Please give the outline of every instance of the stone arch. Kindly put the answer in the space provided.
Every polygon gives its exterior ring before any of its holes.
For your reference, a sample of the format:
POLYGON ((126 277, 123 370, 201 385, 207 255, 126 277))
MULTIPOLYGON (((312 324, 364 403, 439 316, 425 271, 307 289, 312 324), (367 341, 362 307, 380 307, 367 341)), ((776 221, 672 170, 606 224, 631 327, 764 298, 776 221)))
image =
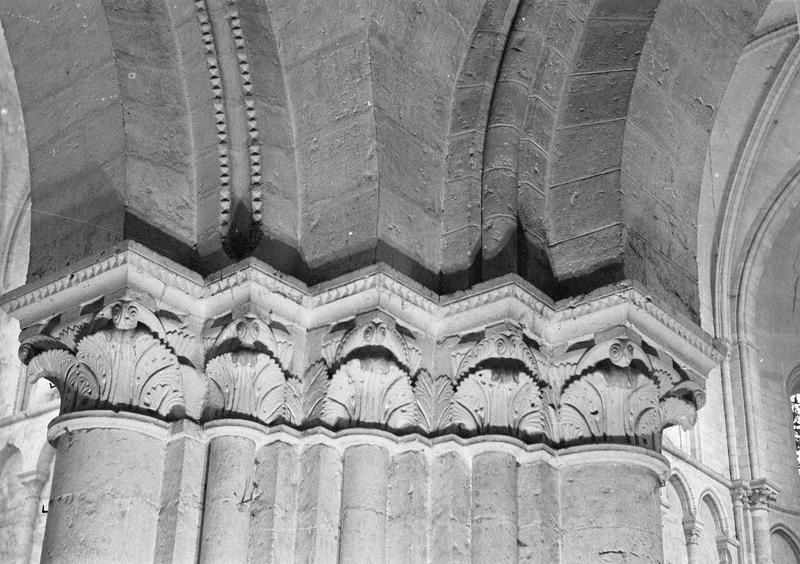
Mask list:
MULTIPOLYGON (((764 449, 766 429, 781 429, 780 443, 788 445, 787 420, 788 407, 786 382, 776 376, 763 380, 761 374, 777 365, 782 378, 787 377, 783 366, 794 366, 800 359, 791 358, 764 364, 768 333, 758 331, 758 322, 769 310, 758 305, 765 269, 776 266, 770 252, 782 244, 800 201, 800 167, 795 163, 799 147, 786 133, 795 130, 797 122, 793 111, 800 90, 797 75, 800 64, 800 49, 796 22, 786 22, 770 28, 747 46, 731 79, 730 92, 723 100, 707 152, 698 220, 700 234, 708 241, 698 248, 699 277, 701 285, 702 322, 705 329, 734 344, 730 362, 723 364, 721 383, 724 397, 741 398, 744 408, 737 414, 730 401, 726 400, 726 425, 730 452, 740 454, 731 458, 732 476, 764 476, 768 469, 767 458, 778 464, 791 464, 789 454, 778 448, 769 453, 764 449), (776 408, 765 408, 765 400, 776 408)), ((791 472, 782 472, 781 489, 787 491, 797 487, 791 472)))
POLYGON ((772 526, 770 530, 770 535, 772 546, 772 554, 774 562, 782 564, 790 564, 800 562, 800 537, 788 527, 780 522, 772 526), (790 561, 787 557, 795 559, 790 561))
MULTIPOLYGON (((741 215, 753 186, 752 177, 758 154, 762 149, 765 136, 772 128, 775 115, 786 95, 800 64, 800 51, 796 45, 788 55, 772 64, 778 68, 773 76, 759 77, 754 69, 742 68, 740 81, 763 79, 770 85, 761 98, 744 111, 734 108, 741 114, 755 113, 752 125, 740 122, 736 127, 744 129, 741 151, 737 146, 725 146, 709 154, 701 199, 707 203, 706 210, 724 209, 724 214, 710 221, 699 215, 698 223, 709 242, 704 254, 698 253, 701 280, 708 276, 709 285, 720 286, 711 300, 718 327, 729 322, 730 306, 725 297, 729 288, 735 285, 738 278, 733 276, 733 272, 741 273, 743 261, 741 254, 743 249, 736 240, 734 233, 741 228, 741 215), (720 179, 729 183, 729 187, 721 194, 715 194, 715 174, 720 175, 720 179), (725 166, 728 162, 731 169, 725 178, 725 166), (715 256, 711 255, 713 249, 718 249, 715 256)), ((773 43, 791 41, 797 34, 797 25, 793 23, 785 28, 764 36, 750 48, 751 56, 767 50, 773 43)), ((765 216, 763 212, 758 224, 762 223, 765 216)), ((729 106, 733 105, 727 98, 724 102, 729 106)))
MULTIPOLYGON (((31 213, 29 183, 28 151, 21 103, 4 33, 0 26, 0 242, 3 254, 0 264, 0 295, 24 284, 28 265, 31 213)), ((21 397, 16 393, 23 370, 16 353, 20 328, 18 322, 0 311, 0 389, 5 390, 0 396, 0 418, 19 408, 21 397)))
POLYGON ((685 561, 688 557, 685 528, 687 523, 694 521, 696 512, 691 489, 682 472, 678 468, 674 468, 665 486, 662 510, 662 533, 665 561, 672 562, 678 562, 685 561))
POLYGON ((673 468, 672 472, 669 478, 669 482, 673 485, 680 499, 684 519, 696 516, 697 507, 695 503, 691 486, 684 473, 678 468, 673 468))
POLYGON ((678 6, 672 2, 594 3, 577 57, 572 62, 558 119, 548 173, 547 207, 549 256, 555 278, 578 287, 629 277, 644 282, 650 291, 696 319, 698 310, 695 256, 696 234, 693 222, 697 212, 704 153, 714 115, 739 53, 767 3, 736 2, 726 8, 695 0, 678 6), (638 26, 608 52, 604 37, 634 23, 638 26), (611 91, 607 105, 588 103, 611 91), (618 8, 637 11, 624 19, 618 8), (671 87, 678 80, 681 88, 671 87))
POLYGON ((214 148, 216 142, 211 109, 210 87, 188 89, 199 74, 208 83, 202 63, 202 43, 193 41, 192 27, 199 29, 192 3, 174 3, 160 0, 134 6, 115 0, 96 0, 76 6, 34 4, 20 0, 4 0, 2 18, 25 118, 30 163, 33 208, 31 277, 39 277, 127 237, 136 238, 175 258, 196 242, 198 198, 209 189, 203 186, 204 148, 214 148), (161 204, 155 208, 151 195, 158 194, 161 204), (142 226, 140 217, 147 217, 151 230, 142 226), (52 50, 53 41, 61 48, 52 50))
POLYGON ((469 48, 462 62, 454 92, 447 138, 446 165, 442 201, 442 243, 441 252, 442 292, 465 288, 481 280, 476 270, 480 270, 482 175, 483 156, 488 121, 498 73, 511 34, 517 34, 511 28, 520 5, 525 6, 529 0, 508 0, 504 2, 486 2, 471 38, 469 48))
POLYGON ((56 450, 47 442, 45 442, 39 452, 38 458, 36 462, 36 478, 40 483, 37 502, 35 522, 33 524, 33 530, 29 531, 30 537, 30 561, 38 561, 41 554, 41 549, 43 540, 46 521, 46 514, 43 514, 41 508, 47 509, 49 506, 53 469, 54 469, 56 450))
MULTIPOLYGON (((10 229, 5 239, 7 243, 2 255, 4 259, 0 270, 3 274, 0 283, 0 287, 5 290, 17 287, 24 283, 25 275, 27 269, 28 251, 30 243, 30 224, 31 206, 29 189, 26 189, 24 202, 15 212, 14 216, 9 225, 10 229)), ((3 189, 3 197, 8 196, 3 189)), ((21 144, 24 146, 24 137, 21 144)))
POLYGON ((727 519, 717 493, 711 488, 702 493, 698 500, 697 524, 701 527, 696 547, 698 562, 724 562, 726 557, 728 533, 727 519))
POLYGON ((786 380, 786 395, 791 396, 800 393, 800 365, 793 368, 790 372, 786 380))
POLYGON ((293 94, 287 81, 285 59, 288 55, 282 52, 272 10, 279 11, 271 3, 247 0, 234 4, 213 0, 205 2, 206 11, 199 10, 202 19, 208 15, 209 28, 202 28, 211 81, 222 77, 223 85, 214 91, 215 102, 224 104, 224 110, 217 109, 217 122, 228 137, 228 144, 218 144, 219 178, 219 220, 210 224, 203 244, 213 251, 217 232, 221 229, 227 254, 235 258, 257 246, 257 254, 278 269, 304 277, 307 274, 297 251, 302 235, 302 222, 286 220, 299 217, 302 210, 302 196, 299 185, 301 173, 296 163, 298 147, 296 128, 293 121, 293 94), (228 4, 230 30, 224 29, 219 7, 228 4), (233 75, 237 75, 241 84, 237 85, 233 75), (233 41, 223 40, 232 33, 233 41))
POLYGON ((714 525, 718 532, 719 536, 723 536, 727 537, 729 534, 729 526, 727 516, 719 494, 714 489, 707 489, 702 493, 698 499, 698 508, 701 503, 706 503, 711 510, 712 517, 714 518, 714 525))
POLYGON ((786 176, 770 197, 769 205, 764 208, 748 233, 743 250, 737 263, 733 265, 732 286, 737 288, 737 298, 730 308, 730 328, 726 327, 724 335, 729 334, 736 336, 743 380, 742 388, 745 399, 755 406, 755 411, 744 410, 747 442, 750 446, 747 452, 752 476, 763 475, 765 469, 759 447, 758 437, 761 433, 759 418, 754 415, 762 410, 760 393, 757 384, 761 369, 756 347, 758 342, 756 322, 757 304, 760 287, 773 246, 782 232, 791 221, 792 212, 800 207, 800 164, 797 164, 786 176), (764 245, 770 246, 765 250, 764 245))

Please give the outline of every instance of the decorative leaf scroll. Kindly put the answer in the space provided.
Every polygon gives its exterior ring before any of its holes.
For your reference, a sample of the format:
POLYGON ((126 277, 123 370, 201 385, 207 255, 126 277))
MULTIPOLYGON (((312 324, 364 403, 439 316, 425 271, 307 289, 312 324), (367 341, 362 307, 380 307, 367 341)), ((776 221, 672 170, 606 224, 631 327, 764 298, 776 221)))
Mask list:
POLYGON ((453 419, 453 401, 454 391, 450 379, 446 376, 432 377, 427 371, 423 370, 418 373, 414 388, 415 401, 417 410, 416 415, 417 426, 425 433, 432 433, 449 428, 453 419))
POLYGON ((217 333, 208 337, 209 353, 211 357, 218 356, 222 354, 244 350, 267 352, 275 358, 283 370, 288 370, 291 365, 291 361, 293 354, 293 344, 287 340, 279 340, 272 329, 266 321, 253 315, 247 316, 235 319, 224 327, 217 333))
POLYGON ((44 352, 33 358, 27 368, 28 382, 32 384, 43 378, 51 382, 56 388, 62 399, 61 409, 63 413, 95 405, 99 397, 99 387, 94 379, 81 386, 81 379, 77 377, 76 373, 78 365, 75 356, 68 351, 60 349, 52 349, 44 352))
POLYGON ((493 359, 507 359, 520 361, 529 374, 535 377, 539 372, 536 359, 532 351, 520 336, 505 333, 485 338, 467 352, 461 360, 455 374, 459 379, 485 361, 493 359))
POLYGON ((401 366, 407 368, 412 375, 418 370, 420 359, 420 351, 411 345, 407 341, 395 327, 380 320, 374 320, 351 330, 344 336, 336 349, 334 356, 334 362, 340 362, 349 358, 355 351, 367 347, 380 347, 390 352, 401 366))
POLYGON ((183 404, 182 381, 179 364, 175 355, 158 340, 147 332, 114 329, 88 336, 80 342, 76 356, 79 364, 78 372, 84 385, 94 377, 100 388, 99 404, 134 406, 156 412, 166 417, 179 412, 183 404))
POLYGON ((173 350, 178 358, 193 367, 198 369, 202 368, 204 359, 204 351, 200 339, 183 329, 176 329, 167 332, 166 336, 167 342, 173 350))
POLYGON ((532 350, 519 330, 507 326, 501 334, 471 333, 460 339, 446 337, 438 346, 481 339, 467 350, 456 345, 449 355, 456 363, 453 374, 435 376, 417 368, 421 360, 420 350, 408 342, 413 333, 400 330, 383 312, 369 321, 334 331, 345 337, 322 343, 322 351, 334 364, 321 360, 311 365, 299 376, 289 373, 294 346, 287 329, 251 314, 233 319, 227 316, 207 331, 203 339, 191 330, 188 315, 159 310, 158 316, 138 302, 123 300, 109 304, 87 323, 87 315, 62 322, 59 317, 36 328, 45 332, 28 336, 20 348, 20 357, 28 366, 29 384, 43 377, 54 383, 62 398, 62 412, 101 408, 148 411, 164 418, 206 419, 240 417, 304 428, 319 424, 330 427, 378 427, 398 432, 417 432, 430 436, 444 433, 512 435, 526 442, 544 440, 552 445, 614 441, 658 448, 663 428, 677 424, 690 428, 705 397, 701 378, 678 366, 670 356, 638 340, 628 329, 614 330, 614 336, 582 348, 578 343, 555 349, 532 350), (337 367, 331 377, 329 366, 337 367))
POLYGON ((293 424, 299 425, 317 422, 321 419, 325 400, 328 389, 329 378, 326 364, 322 361, 318 361, 309 367, 301 378, 290 377, 286 383, 286 419, 293 424))
POLYGON ((161 342, 145 331, 113 329, 87 336, 80 341, 76 355, 62 349, 51 349, 38 354, 29 362, 28 373, 32 382, 39 378, 46 378, 54 383, 62 397, 62 413, 108 406, 128 406, 155 412, 165 417, 174 417, 182 415, 183 404, 182 381, 178 360, 161 342))
POLYGON ((285 380, 283 372, 275 360, 265 354, 253 352, 240 352, 238 353, 226 353, 209 361, 206 371, 210 383, 209 397, 209 408, 211 417, 246 416, 254 418, 264 423, 272 423, 284 413, 284 388, 285 380))

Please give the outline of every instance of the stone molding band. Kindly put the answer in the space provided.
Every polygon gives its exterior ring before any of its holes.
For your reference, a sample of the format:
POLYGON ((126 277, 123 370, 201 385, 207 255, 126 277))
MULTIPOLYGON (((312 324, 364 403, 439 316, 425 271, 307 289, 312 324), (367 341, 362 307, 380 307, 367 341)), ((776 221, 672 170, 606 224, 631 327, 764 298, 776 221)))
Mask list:
MULTIPOLYGON (((641 447, 619 444, 580 445, 556 450, 542 444, 527 444, 517 439, 503 436, 478 436, 467 439, 453 435, 442 436, 431 439, 417 434, 401 436, 383 430, 370 428, 354 428, 337 431, 321 428, 299 430, 283 425, 268 427, 247 420, 217 420, 196 427, 191 436, 203 443, 208 443, 220 437, 242 437, 252 441, 256 450, 275 443, 283 443, 308 449, 316 445, 331 446, 342 453, 350 447, 366 444, 380 446, 393 455, 409 452, 423 452, 435 457, 449 452, 460 453, 470 459, 486 452, 509 454, 521 463, 544 461, 554 468, 583 464, 636 464, 651 471, 663 481, 668 473, 669 461, 662 455, 641 447)), ((55 444, 63 435, 82 430, 111 429, 126 430, 167 441, 182 431, 180 422, 167 423, 141 414, 96 410, 59 416, 50 423, 47 440, 55 444)))
MULTIPOLYGON (((47 378, 61 393, 61 414, 101 409, 141 413, 166 421, 186 419, 200 423, 235 418, 298 428, 380 428, 397 434, 444 435, 503 435, 560 448, 589 443, 633 444, 660 451, 661 430, 675 424, 690 428, 705 400, 705 376, 714 359, 694 341, 682 341, 681 335, 696 333, 691 326, 678 333, 661 321, 669 314, 649 315, 653 308, 618 309, 608 291, 584 298, 569 316, 548 314, 544 303, 518 301, 512 293, 477 288, 473 297, 461 296, 456 309, 427 314, 415 307, 414 287, 371 299, 370 274, 338 286, 340 304, 330 295, 324 304, 299 304, 291 294, 260 291, 241 279, 239 287, 228 285, 228 296, 173 295, 180 287, 160 290, 136 267, 110 285, 100 283, 93 294, 85 287, 79 297, 68 284, 61 293, 73 293, 72 304, 55 290, 50 299, 63 307, 23 329, 20 357, 27 366, 29 383, 47 378)), ((18 292, 4 302, 25 320, 34 314, 21 304, 34 303, 18 292)), ((165 286, 176 277, 162 266, 165 286)), ((209 284, 218 284, 219 275, 213 275, 209 284)))

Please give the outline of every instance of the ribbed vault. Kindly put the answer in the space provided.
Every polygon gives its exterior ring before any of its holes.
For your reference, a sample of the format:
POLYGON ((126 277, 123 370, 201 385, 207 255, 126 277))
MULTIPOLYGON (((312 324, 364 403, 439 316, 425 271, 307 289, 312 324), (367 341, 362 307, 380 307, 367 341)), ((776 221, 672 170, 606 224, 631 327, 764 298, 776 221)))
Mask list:
POLYGON ((2 0, 0 12, 17 78, 28 133, 33 206, 44 213, 33 216, 31 279, 50 273, 126 238, 136 239, 196 270, 208 273, 245 256, 258 256, 284 272, 313 283, 377 262, 387 263, 438 292, 450 292, 509 272, 522 276, 557 298, 627 279, 642 281, 654 294, 696 319, 698 315, 695 219, 709 131, 737 57, 765 6, 765 1, 649 0, 475 0, 470 2, 363 0, 290 1, 286 0, 143 0, 139 2, 88 0, 79 6, 2 0))

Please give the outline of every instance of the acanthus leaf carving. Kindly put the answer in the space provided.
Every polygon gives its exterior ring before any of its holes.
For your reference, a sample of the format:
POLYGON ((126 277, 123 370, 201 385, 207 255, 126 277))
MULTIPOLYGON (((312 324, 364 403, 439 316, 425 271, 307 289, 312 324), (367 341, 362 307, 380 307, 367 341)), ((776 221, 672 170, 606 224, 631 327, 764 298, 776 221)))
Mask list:
POLYGON ((242 351, 235 353, 225 353, 210 360, 205 370, 209 381, 209 399, 206 418, 218 418, 228 416, 243 416, 256 419, 266 424, 273 423, 284 414, 284 389, 285 379, 283 371, 274 359, 262 353, 250 351, 242 351))
POLYGON ((162 417, 182 417, 184 408, 182 379, 178 361, 174 354, 160 341, 147 332, 125 329, 112 329, 89 335, 79 342, 77 354, 78 368, 75 372, 77 385, 88 388, 96 386, 99 390, 97 405, 130 406, 159 413, 162 417))
POLYGON ((544 433, 544 415, 542 403, 541 391, 537 383, 526 373, 501 370, 481 369, 471 374, 460 383, 454 395, 453 420, 458 427, 469 433, 492 432, 506 432, 524 438, 530 438, 544 433))
POLYGON ((179 359, 184 359, 191 367, 201 369, 203 366, 204 351, 200 340, 187 330, 182 328, 167 331, 166 336, 167 342, 179 359))
POLYGON ((341 365, 331 379, 322 414, 323 422, 333 427, 359 423, 377 425, 395 430, 412 429, 415 423, 414 395, 407 373, 393 362, 382 359, 361 359, 355 358, 341 365))
POLYGON ((584 378, 572 381, 565 389, 561 395, 561 402, 558 413, 560 437, 564 441, 584 440, 593 437, 601 436, 604 431, 604 425, 605 409, 602 395, 598 388, 604 384, 603 377, 594 373, 584 378))
POLYGON ((51 334, 66 347, 71 350, 75 350, 79 341, 87 334, 87 330, 93 316, 89 314, 84 314, 75 319, 56 328, 51 334))
POLYGON ((304 373, 302 378, 291 377, 286 380, 286 420, 297 426, 315 423, 321 419, 329 382, 328 370, 325 362, 320 360, 309 367, 304 373))
POLYGON ((421 370, 417 376, 414 388, 414 392, 416 407, 416 418, 417 426, 424 432, 430 434, 448 429, 452 425, 453 417, 453 402, 454 390, 450 379, 444 375, 433 377, 426 370, 421 370))
POLYGON ((59 350, 72 351, 66 345, 56 338, 46 333, 37 333, 22 340, 21 344, 18 351, 18 355, 21 362, 26 365, 30 363, 37 355, 49 350, 59 350))
POLYGON ((658 390, 657 386, 641 375, 639 386, 629 393, 626 403, 626 410, 624 422, 626 435, 639 443, 650 444, 660 436, 663 427, 659 404, 658 390))
POLYGON ((697 408, 691 403, 683 399, 673 396, 662 399, 658 407, 664 428, 675 425, 680 425, 684 430, 688 430, 695 424, 696 420, 697 408))

